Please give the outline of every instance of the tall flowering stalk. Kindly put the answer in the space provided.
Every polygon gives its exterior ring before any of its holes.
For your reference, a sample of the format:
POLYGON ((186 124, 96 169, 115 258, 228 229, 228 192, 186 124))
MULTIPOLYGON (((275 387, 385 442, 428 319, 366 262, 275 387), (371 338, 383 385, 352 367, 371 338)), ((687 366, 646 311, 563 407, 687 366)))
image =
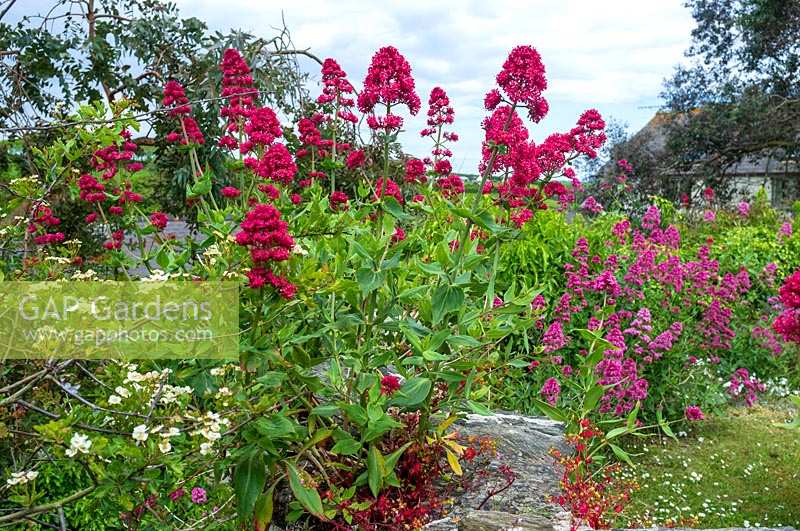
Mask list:
POLYGON ((392 109, 404 104, 412 115, 416 115, 422 103, 415 91, 415 84, 408 61, 396 48, 389 46, 379 49, 373 57, 363 84, 363 88, 357 99, 358 108, 362 113, 369 114, 367 121, 368 126, 373 132, 380 133, 384 147, 384 178, 389 179, 389 147, 392 137, 402 128, 403 118, 392 113, 392 109), (385 115, 375 114, 376 105, 384 105, 385 115))
POLYGON ((316 101, 321 105, 333 105, 333 111, 330 117, 332 141, 331 146, 331 155, 334 165, 330 172, 330 188, 331 194, 336 193, 336 165, 339 155, 349 150, 350 146, 344 145, 340 146, 337 142, 339 119, 348 124, 356 124, 358 119, 351 109, 355 102, 353 96, 355 90, 347 78, 346 74, 335 60, 331 58, 323 60, 322 71, 322 92, 316 101))

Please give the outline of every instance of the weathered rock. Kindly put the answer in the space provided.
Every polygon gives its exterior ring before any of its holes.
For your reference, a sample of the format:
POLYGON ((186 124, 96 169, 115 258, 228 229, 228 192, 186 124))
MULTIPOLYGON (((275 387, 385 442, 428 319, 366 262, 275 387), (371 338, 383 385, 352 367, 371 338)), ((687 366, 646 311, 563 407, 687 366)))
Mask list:
POLYGON ((516 515, 505 512, 493 511, 485 511, 471 510, 466 512, 458 528, 465 531, 553 531, 553 525, 549 519, 537 516, 523 515, 516 515))
POLYGON ((496 441, 497 454, 484 469, 488 474, 477 476, 468 489, 454 493, 451 507, 446 518, 431 523, 425 528, 436 531, 493 529, 553 529, 552 518, 558 511, 549 501, 549 496, 557 494, 559 478, 548 451, 554 447, 564 450, 563 429, 562 424, 543 418, 501 413, 488 416, 470 415, 457 425, 462 436, 489 436, 496 441), (488 492, 502 485, 503 475, 499 468, 505 465, 509 466, 517 476, 510 487, 486 500, 488 492))

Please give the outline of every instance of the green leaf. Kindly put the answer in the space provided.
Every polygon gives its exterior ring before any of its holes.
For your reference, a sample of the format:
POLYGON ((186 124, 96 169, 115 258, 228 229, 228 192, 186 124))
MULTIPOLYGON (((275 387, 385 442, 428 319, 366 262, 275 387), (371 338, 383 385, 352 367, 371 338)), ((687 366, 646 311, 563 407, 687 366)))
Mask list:
POLYGON ((616 456, 621 460, 627 463, 628 465, 633 466, 633 464, 628 453, 618 446, 613 444, 609 445, 616 456))
POLYGON ((318 416, 323 417, 330 417, 337 413, 340 407, 330 404, 318 406, 312 409, 311 413, 318 416))
POLYGON ((254 525, 255 531, 266 531, 269 529, 273 514, 274 502, 273 500, 274 490, 277 484, 276 482, 267 492, 260 495, 256 501, 254 511, 254 525))
POLYGON ((432 299, 432 318, 433 324, 438 324, 442 319, 446 315, 450 312, 460 309, 464 302, 464 293, 462 289, 458 287, 442 285, 438 287, 434 292, 432 299))
POLYGON ((469 408, 475 413, 484 416, 488 416, 492 414, 491 410, 485 406, 471 400, 467 400, 466 403, 469 408))
POLYGON ((407 448, 413 444, 413 441, 408 442, 385 458, 384 466, 385 472, 385 477, 391 474, 400 458, 407 448))
POLYGON ((299 472, 295 465, 290 462, 286 462, 290 487, 295 497, 308 512, 319 518, 324 518, 324 511, 320 496, 316 489, 304 486, 301 480, 299 472))
POLYGON ((449 359, 449 357, 445 355, 439 353, 432 350, 427 350, 422 353, 423 358, 428 361, 445 361, 449 359))
POLYGON ((481 346, 482 343, 476 339, 470 336, 462 335, 450 335, 446 340, 447 343, 454 346, 466 347, 470 347, 472 348, 481 346))
POLYGON ((416 377, 408 379, 404 382, 400 390, 392 401, 393 404, 402 407, 409 407, 417 405, 423 402, 427 397, 432 385, 431 380, 423 377, 416 377))
POLYGON ((391 214, 394 218, 401 221, 406 220, 412 218, 412 216, 404 212, 402 207, 397 201, 394 197, 388 196, 383 196, 382 205, 384 210, 391 214))
POLYGON ((212 184, 211 180, 210 175, 204 174, 201 179, 196 182, 191 188, 189 194, 188 193, 189 198, 192 198, 204 195, 210 192, 212 188, 212 184))
POLYGON ((379 288, 384 282, 384 272, 376 272, 369 268, 360 268, 356 274, 356 279, 363 295, 365 295, 379 288))
POLYGON ((339 440, 330 450, 333 454, 340 455, 352 455, 356 454, 360 450, 362 446, 360 442, 355 439, 351 438, 339 440))
POLYGON ((605 388, 600 385, 596 385, 589 390, 586 394, 584 400, 584 414, 591 412, 605 393, 605 388))
POLYGON ((382 455, 375 445, 371 445, 369 450, 367 462, 368 476, 368 484, 373 496, 377 498, 382 486, 385 470, 385 466, 384 459, 382 455))
POLYGON ((557 408, 541 400, 537 399, 533 399, 533 403, 544 413, 553 420, 561 422, 566 422, 567 418, 563 412, 557 408))
POLYGON ((508 365, 509 365, 516 368, 525 368, 529 366, 530 366, 530 362, 522 359, 511 359, 513 360, 509 360, 508 365))
POLYGON ((239 516, 245 517, 250 515, 254 509, 257 498, 261 494, 266 482, 266 468, 261 455, 260 451, 252 451, 239 461, 234 471, 233 480, 233 484, 237 499, 237 509, 239 516))
POLYGON ((626 427, 619 427, 614 429, 613 429, 606 434, 605 439, 609 440, 613 439, 628 432, 630 430, 626 427))
POLYGON ((629 430, 635 428, 636 419, 642 403, 638 400, 634 408, 630 413, 627 418, 627 427, 629 430))

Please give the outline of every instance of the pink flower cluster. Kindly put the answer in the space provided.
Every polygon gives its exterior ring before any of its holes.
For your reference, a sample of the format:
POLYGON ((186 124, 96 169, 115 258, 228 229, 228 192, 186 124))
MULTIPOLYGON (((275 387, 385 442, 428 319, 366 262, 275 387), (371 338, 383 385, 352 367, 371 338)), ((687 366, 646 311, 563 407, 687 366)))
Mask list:
POLYGON ((602 357, 595 369, 600 383, 609 387, 598 406, 599 412, 623 415, 648 396, 648 374, 657 374, 665 358, 686 366, 696 362, 697 358, 674 360, 676 346, 681 344, 680 354, 686 350, 707 352, 709 361, 714 363, 733 346, 732 309, 750 289, 750 277, 744 268, 737 273, 720 274, 718 262, 710 258, 710 242, 700 250, 695 260, 685 258, 680 249, 681 235, 675 226, 664 227, 660 210, 653 205, 645 213, 638 229, 626 219, 612 226, 605 257, 593 253, 586 238, 578 238, 572 253, 573 260, 564 265, 565 291, 558 297, 547 315, 537 314, 537 328, 543 331, 541 342, 546 357, 531 364, 531 369, 542 366, 542 361, 551 363, 564 379, 570 377, 572 370, 564 362, 580 350, 582 342, 578 340, 573 346, 568 338, 574 328, 599 332, 612 347, 604 348, 602 357), (692 333, 684 334, 688 326, 692 333))
POLYGON ((364 81, 364 86, 357 100, 359 110, 363 113, 370 113, 367 122, 369 127, 374 130, 380 129, 386 132, 397 130, 402 126, 403 121, 401 117, 391 113, 391 107, 399 105, 405 105, 413 116, 420 110, 421 102, 415 91, 415 83, 411 73, 410 65, 397 49, 391 46, 380 48, 373 57, 364 81), (386 116, 376 116, 374 111, 377 104, 382 104, 386 106, 386 116))
POLYGON ((185 93, 184 87, 178 82, 174 80, 170 80, 164 85, 162 104, 166 107, 171 107, 168 114, 171 116, 180 118, 181 130, 168 133, 165 138, 167 142, 173 143, 178 142, 184 145, 191 144, 205 144, 205 139, 196 121, 190 116, 191 112, 191 107, 185 93))
POLYGON ((63 232, 49 232, 51 228, 60 225, 61 221, 58 217, 54 216, 52 210, 46 205, 39 203, 34 206, 32 213, 32 219, 27 228, 28 234, 34 234, 33 240, 36 245, 50 245, 64 242, 65 236, 63 232))
POLYGON ((357 118, 351 109, 354 104, 354 100, 352 96, 354 89, 352 85, 347 79, 346 74, 334 59, 328 58, 323 61, 322 70, 322 82, 323 86, 322 93, 317 99, 318 104, 333 104, 337 113, 337 117, 347 122, 353 123, 357 123, 357 118))
POLYGON ((784 338, 785 341, 800 344, 800 269, 787 277, 779 290, 780 302, 785 308, 781 314, 777 317, 773 324, 773 330, 784 338))
POLYGON ((745 368, 738 368, 730 377, 728 391, 729 395, 735 399, 743 399, 747 406, 751 406, 758 400, 758 393, 763 393, 766 389, 765 385, 756 378, 750 375, 749 371, 745 368))
POLYGON ((274 263, 289 260, 294 244, 294 240, 288 232, 288 225, 281 217, 280 211, 272 205, 266 204, 257 204, 248 213, 241 225, 242 231, 236 235, 236 242, 240 245, 248 247, 254 266, 247 274, 250 288, 259 288, 267 284, 272 285, 285 299, 292 299, 296 293, 296 287, 286 279, 274 273, 272 267, 274 263))

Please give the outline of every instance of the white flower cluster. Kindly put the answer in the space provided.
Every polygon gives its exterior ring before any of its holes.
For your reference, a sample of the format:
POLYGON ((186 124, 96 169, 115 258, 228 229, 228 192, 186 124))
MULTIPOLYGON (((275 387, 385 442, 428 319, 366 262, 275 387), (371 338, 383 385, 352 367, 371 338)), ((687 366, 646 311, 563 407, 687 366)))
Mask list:
POLYGON ((77 271, 72 274, 71 279, 74 280, 94 280, 98 278, 97 272, 92 269, 87 269, 85 272, 77 271))
POLYGON ((767 393, 780 398, 786 397, 790 395, 798 394, 798 391, 791 389, 787 378, 783 377, 778 379, 770 379, 764 382, 767 393))
POLYGON ((201 455, 208 455, 213 449, 213 444, 222 437, 221 430, 222 426, 230 426, 230 420, 226 418, 221 418, 218 413, 211 412, 207 412, 204 416, 199 419, 192 419, 201 421, 204 426, 191 434, 195 436, 200 435, 206 439, 200 446, 200 451, 201 455))
POLYGON ((126 388, 122 386, 117 386, 115 389, 115 394, 110 395, 108 399, 108 405, 115 405, 120 404, 123 400, 128 398, 131 396, 131 392, 126 388))
POLYGON ((72 259, 65 257, 51 256, 47 256, 46 258, 45 256, 45 261, 55 262, 60 265, 67 265, 71 263, 72 263, 72 259))
POLYGON ((70 441, 70 446, 65 452, 68 457, 73 457, 79 453, 87 454, 93 442, 85 435, 77 432, 73 434, 73 435, 70 441))
POLYGON ((158 444, 159 450, 163 453, 168 453, 172 448, 170 438, 178 436, 182 433, 179 428, 173 426, 163 432, 164 425, 159 425, 149 430, 145 424, 141 424, 133 428, 132 435, 133 439, 139 442, 144 442, 148 439, 150 435, 160 435, 161 439, 158 444))
POLYGON ((22 485, 34 480, 37 478, 39 473, 36 471, 27 471, 25 472, 16 472, 12 473, 10 478, 6 482, 8 486, 22 485))
POLYGON ((159 401, 165 405, 176 403, 180 396, 191 394, 193 390, 190 386, 174 386, 167 384, 163 387, 161 396, 159 401))
POLYGON ((163 282, 169 280, 170 275, 159 269, 155 269, 149 276, 141 279, 142 282, 163 282))

